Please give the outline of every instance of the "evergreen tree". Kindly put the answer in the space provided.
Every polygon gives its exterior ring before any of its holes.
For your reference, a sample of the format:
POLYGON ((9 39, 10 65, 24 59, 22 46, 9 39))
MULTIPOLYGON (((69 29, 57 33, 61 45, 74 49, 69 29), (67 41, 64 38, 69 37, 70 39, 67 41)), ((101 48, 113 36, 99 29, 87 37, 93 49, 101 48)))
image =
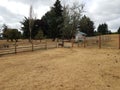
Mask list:
POLYGON ((62 29, 63 25, 62 27, 63 23, 63 10, 61 9, 63 9, 60 1, 58 0, 56 0, 55 5, 54 3, 53 11, 55 15, 54 16, 53 22, 55 23, 55 26, 53 30, 55 31, 52 31, 56 34, 53 38, 54 41, 56 37, 57 38, 62 38, 62 29))
POLYGON ((21 37, 21 32, 20 32, 16 29, 7 28, 7 30, 2 34, 6 37, 3 38, 7 39, 7 41, 11 40, 11 41, 15 40, 17 43, 18 39, 22 38, 21 37))
POLYGON ((35 39, 39 39, 40 41, 41 43, 41 41, 44 37, 43 30, 39 30, 39 31, 35 37, 35 39))
POLYGON ((44 32, 49 36, 47 37, 49 37, 53 38, 53 42, 56 38, 61 38, 62 36, 62 29, 63 25, 62 27, 63 23, 63 13, 62 6, 59 0, 56 0, 55 4, 54 5, 49 12, 47 12, 42 18, 43 23, 44 21, 44 26, 43 24, 44 27, 42 27, 44 32), (45 27, 46 25, 48 27, 45 27))
POLYGON ((5 24, 4 23, 2 27, 3 29, 2 28, 3 34, 3 38, 7 38, 7 37, 5 33, 7 32, 8 28, 9 27, 5 24))
POLYGON ((105 22, 104 24, 101 24, 99 25, 97 30, 99 34, 103 34, 104 35, 109 33, 108 26, 105 22))
MULTIPOLYGON (((23 38, 28 39, 29 39, 30 35, 29 26, 29 19, 25 17, 23 21, 21 22, 22 26, 21 29, 23 32, 23 38)), ((31 28, 31 37, 33 40, 39 31, 39 27, 40 29, 42 24, 41 20, 37 19, 32 21, 34 22, 31 28)))
POLYGON ((118 33, 119 35, 120 33, 120 28, 119 26, 118 33))
POLYGON ((85 16, 85 14, 80 21, 80 31, 86 33, 88 37, 89 36, 93 36, 94 34, 94 22, 90 20, 90 18, 85 16))
POLYGON ((30 35, 29 26, 29 19, 26 17, 23 18, 25 19, 21 22, 20 22, 22 25, 21 29, 23 32, 23 38, 28 39, 29 39, 30 35))

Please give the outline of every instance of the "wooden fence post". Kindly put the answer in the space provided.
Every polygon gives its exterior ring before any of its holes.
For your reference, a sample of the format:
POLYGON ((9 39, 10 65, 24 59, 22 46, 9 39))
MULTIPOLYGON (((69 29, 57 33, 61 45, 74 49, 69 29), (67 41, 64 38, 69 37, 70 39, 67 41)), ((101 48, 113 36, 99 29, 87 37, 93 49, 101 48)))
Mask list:
POLYGON ((74 46, 74 38, 72 36, 72 49, 74 46))
POLYGON ((31 41, 32 47, 32 51, 34 51, 34 46, 33 41, 31 41))
POLYGON ((56 40, 56 48, 58 48, 58 37, 56 40))
POLYGON ((101 35, 99 35, 99 47, 101 50, 101 35))
POLYGON ((15 55, 17 52, 17 45, 16 44, 17 42, 15 40, 15 55))
POLYGON ((78 48, 79 46, 79 40, 77 44, 78 44, 78 48))
POLYGON ((78 40, 77 45, 78 43, 78 48, 80 45, 80 40, 78 40))
POLYGON ((86 46, 86 37, 84 37, 84 49, 86 46))
POLYGON ((48 49, 47 43, 48 45, 47 40, 46 38, 46 43, 45 48, 48 49))
POLYGON ((62 39, 62 47, 64 47, 64 39, 62 39))
POLYGON ((120 33, 119 35, 119 50, 120 48, 120 33))

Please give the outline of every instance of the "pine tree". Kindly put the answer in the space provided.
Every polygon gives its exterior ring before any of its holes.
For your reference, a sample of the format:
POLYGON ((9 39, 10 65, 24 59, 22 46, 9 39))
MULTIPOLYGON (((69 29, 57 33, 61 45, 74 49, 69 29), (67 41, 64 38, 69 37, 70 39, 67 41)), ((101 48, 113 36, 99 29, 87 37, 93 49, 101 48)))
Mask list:
POLYGON ((56 0, 55 4, 53 6, 50 11, 49 11, 42 17, 42 21, 44 22, 43 32, 44 30, 45 32, 48 36, 49 37, 53 39, 53 41, 57 38, 61 38, 62 37, 62 33, 63 21, 63 9, 62 11, 63 8, 61 4, 60 0, 56 0))
POLYGON ((39 31, 35 37, 35 39, 39 39, 40 41, 41 43, 41 41, 44 37, 44 35, 43 30, 39 30, 39 31))
POLYGON ((63 12, 61 2, 58 0, 56 0, 55 5, 54 3, 53 11, 55 15, 54 14, 54 18, 53 22, 55 22, 55 29, 54 30, 56 31, 54 31, 56 35, 53 40, 55 40, 55 38, 62 38, 62 29, 63 25, 62 27, 63 23, 63 12))
POLYGON ((120 33, 120 28, 119 26, 118 33, 119 35, 120 33))
POLYGON ((108 26, 105 22, 104 24, 101 24, 99 25, 97 30, 99 34, 103 34, 104 35, 109 33, 108 30, 108 26))
POLYGON ((89 19, 91 18, 84 16, 83 16, 80 22, 80 31, 83 32, 87 34, 87 36, 93 36, 94 34, 94 22, 89 19))

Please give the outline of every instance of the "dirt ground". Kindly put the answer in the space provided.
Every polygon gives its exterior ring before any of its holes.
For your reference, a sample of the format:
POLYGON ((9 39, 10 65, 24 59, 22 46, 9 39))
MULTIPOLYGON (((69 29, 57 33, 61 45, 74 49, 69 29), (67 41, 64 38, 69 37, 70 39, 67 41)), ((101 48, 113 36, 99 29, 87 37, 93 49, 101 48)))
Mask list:
POLYGON ((19 53, 16 55, 9 55, 1 57, 0 58, 0 90, 120 90, 120 50, 116 49, 90 49, 82 48, 84 49, 78 48, 68 48, 70 49, 64 48, 57 48, 59 49, 55 49, 40 51, 29 52, 19 53))

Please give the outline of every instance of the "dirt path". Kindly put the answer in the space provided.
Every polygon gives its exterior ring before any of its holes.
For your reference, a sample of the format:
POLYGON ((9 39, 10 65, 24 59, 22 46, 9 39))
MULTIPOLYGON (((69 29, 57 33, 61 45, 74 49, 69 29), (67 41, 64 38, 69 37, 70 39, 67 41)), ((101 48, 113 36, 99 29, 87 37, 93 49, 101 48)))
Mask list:
POLYGON ((104 49, 79 49, 75 48, 73 49, 56 49, 44 51, 38 51, 27 53, 23 53, 15 55, 0 57, 0 90, 120 90, 120 52, 119 50, 115 50, 109 49, 110 50, 104 49))

